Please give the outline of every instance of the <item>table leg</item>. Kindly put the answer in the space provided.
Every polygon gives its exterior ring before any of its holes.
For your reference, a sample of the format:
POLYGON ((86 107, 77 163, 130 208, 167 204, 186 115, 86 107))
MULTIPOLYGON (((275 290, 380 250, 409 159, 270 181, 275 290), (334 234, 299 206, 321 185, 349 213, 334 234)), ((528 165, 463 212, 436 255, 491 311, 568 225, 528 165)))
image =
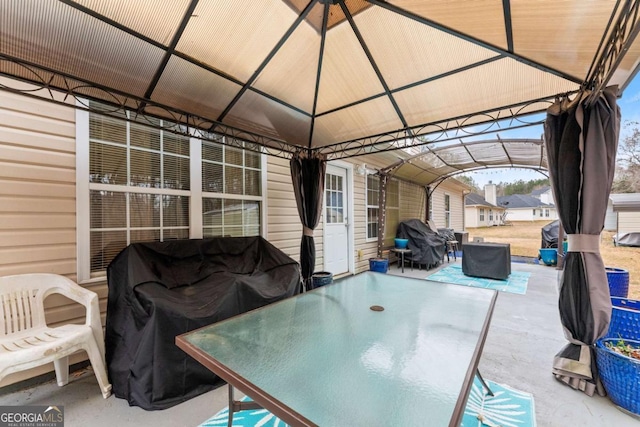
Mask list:
POLYGON ((242 401, 236 401, 234 398, 234 387, 228 383, 229 399, 229 404, 228 427, 232 427, 233 423, 233 414, 240 411, 247 410, 264 409, 260 405, 255 402, 251 401, 244 402, 242 401))
POLYGON ((402 268, 402 273, 404 273, 404 252, 405 251, 401 252, 402 268))
POLYGON ((479 369, 477 369, 476 372, 476 374, 482 385, 487 391, 490 396, 494 396, 494 394, 490 388, 489 388, 484 379, 481 375, 479 369))

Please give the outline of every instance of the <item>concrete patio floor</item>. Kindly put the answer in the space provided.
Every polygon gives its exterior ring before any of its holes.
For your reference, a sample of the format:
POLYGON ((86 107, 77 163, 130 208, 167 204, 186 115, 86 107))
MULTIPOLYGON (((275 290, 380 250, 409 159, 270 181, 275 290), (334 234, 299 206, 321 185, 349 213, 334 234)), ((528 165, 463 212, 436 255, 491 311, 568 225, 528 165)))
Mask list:
MULTIPOLYGON (((640 422, 618 410, 606 397, 589 397, 556 381, 551 374, 553 356, 565 343, 557 307, 557 269, 539 265, 512 263, 512 271, 531 271, 526 296, 503 292, 499 295, 479 368, 486 379, 532 393, 534 397, 537 426, 640 426, 640 422)), ((64 405, 66 426, 118 427, 139 426, 178 426, 195 427, 227 405, 227 390, 225 386, 163 411, 145 411, 137 407, 129 407, 125 400, 113 397, 102 399, 95 378, 89 369, 71 376, 69 385, 59 388, 54 381, 11 393, 0 394, 0 405, 64 405)), ((406 268, 404 274, 394 264, 388 273, 423 279, 438 270, 422 270, 406 268)))

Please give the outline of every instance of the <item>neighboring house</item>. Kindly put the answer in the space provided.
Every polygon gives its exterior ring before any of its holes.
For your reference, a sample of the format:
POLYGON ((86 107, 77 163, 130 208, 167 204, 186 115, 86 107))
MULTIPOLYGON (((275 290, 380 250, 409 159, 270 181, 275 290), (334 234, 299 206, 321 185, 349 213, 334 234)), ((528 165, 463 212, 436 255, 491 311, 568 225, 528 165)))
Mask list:
MULTIPOLYGON (((45 272, 65 275, 98 294, 103 317, 106 309, 107 289, 105 267, 128 242, 229 235, 236 236, 259 234, 298 261, 302 230, 292 186, 288 160, 189 138, 86 112, 82 110, 0 90, 0 275, 45 272)), ((361 272, 369 268, 369 259, 377 254, 378 177, 368 174, 386 165, 371 154, 366 161, 369 171, 359 172, 360 160, 328 162, 324 214, 314 233, 317 253, 316 270, 330 270, 335 275, 361 272)), ((426 219, 427 197, 423 186, 392 179, 388 189, 386 241, 392 241, 398 221, 411 218, 426 219)), ((468 187, 450 178, 440 185, 430 197, 431 216, 438 227, 463 229, 463 199, 468 187)), ((47 321, 51 324, 81 319, 85 313, 63 297, 46 300, 47 321)), ((46 372, 52 367, 46 366, 4 378, 0 387, 46 372)), ((86 357, 83 352, 72 357, 71 364, 86 357)), ((71 103, 63 94, 56 94, 60 103, 71 103)))
POLYGON ((621 234, 633 232, 640 232, 640 193, 622 193, 620 194, 610 194, 605 220, 604 229, 610 231, 616 231, 617 234, 621 234))
POLYGON ((495 185, 487 185, 485 188, 485 197, 474 193, 466 194, 465 201, 465 227, 483 227, 503 224, 503 216, 505 212, 504 208, 491 203, 487 201, 487 196, 491 201, 493 193, 493 200, 495 200, 495 185), (487 195, 487 191, 490 193, 487 195))
POLYGON ((529 195, 511 195, 509 196, 502 196, 497 198, 497 204, 506 209, 506 217, 508 221, 528 221, 553 220, 558 219, 557 212, 555 206, 543 202, 537 198, 529 195))
POLYGON ((530 195, 538 199, 543 203, 551 205, 555 205, 555 203, 551 186, 546 186, 532 191, 530 195))

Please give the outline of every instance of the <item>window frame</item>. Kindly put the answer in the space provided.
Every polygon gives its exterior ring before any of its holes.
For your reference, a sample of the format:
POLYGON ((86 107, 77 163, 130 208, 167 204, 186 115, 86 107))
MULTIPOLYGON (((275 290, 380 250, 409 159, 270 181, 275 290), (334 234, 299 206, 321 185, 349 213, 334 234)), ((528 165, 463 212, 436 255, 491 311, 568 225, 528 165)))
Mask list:
MULTIPOLYGON (((267 182, 267 160, 264 152, 260 152, 260 196, 246 196, 241 194, 211 193, 202 191, 202 140, 194 136, 190 137, 189 160, 190 190, 182 190, 97 183, 89 183, 90 169, 90 111, 77 107, 75 116, 76 140, 76 235, 77 239, 76 254, 77 281, 82 284, 105 281, 107 271, 91 272, 91 223, 91 204, 90 197, 91 191, 100 190, 120 192, 126 194, 136 193, 149 194, 174 195, 189 197, 189 219, 188 232, 189 238, 202 238, 204 231, 202 206, 204 199, 212 197, 233 200, 241 200, 258 201, 260 205, 260 214, 259 235, 264 236, 267 231, 267 202, 266 198, 267 182)), ((84 107, 89 104, 87 100, 77 100, 76 105, 80 107, 84 107)), ((127 222, 127 229, 131 226, 127 222)))
MULTIPOLYGON (((365 242, 376 242, 378 239, 378 233, 380 217, 379 214, 379 203, 375 205, 369 203, 369 178, 377 179, 379 183, 379 177, 376 177, 374 172, 368 172, 365 177, 365 242), (369 234, 369 225, 374 223, 369 221, 369 212, 369 211, 374 209, 378 211, 377 220, 375 223, 376 236, 371 237, 369 234)), ((398 206, 389 206, 389 198, 387 198, 387 204, 385 208, 387 210, 397 210, 399 219, 401 200, 400 181, 393 179, 389 180, 387 185, 393 183, 398 186, 398 206)), ((377 190, 379 201, 380 193, 379 186, 377 190)), ((387 226, 385 230, 389 230, 387 226)), ((384 241, 385 236, 383 236, 384 241)))
POLYGON ((445 228, 451 228, 451 196, 447 193, 444 194, 444 199, 443 203, 444 207, 444 216, 445 228))

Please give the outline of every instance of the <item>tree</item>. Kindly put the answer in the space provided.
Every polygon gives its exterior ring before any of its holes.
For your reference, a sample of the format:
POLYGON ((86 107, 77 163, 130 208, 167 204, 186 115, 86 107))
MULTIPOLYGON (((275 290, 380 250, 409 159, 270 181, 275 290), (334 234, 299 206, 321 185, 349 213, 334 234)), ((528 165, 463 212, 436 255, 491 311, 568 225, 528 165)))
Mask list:
POLYGON ((640 192, 640 123, 633 121, 627 121, 624 125, 626 135, 620 142, 617 155, 618 159, 613 183, 612 192, 619 193, 640 192))
POLYGON ((518 180, 512 183, 501 183, 497 186, 500 188, 500 194, 506 196, 516 194, 530 194, 534 190, 545 187, 550 185, 549 180, 545 178, 541 179, 528 181, 518 180))
POLYGON ((482 194, 482 190, 480 189, 478 185, 472 177, 464 175, 460 175, 456 177, 457 180, 462 182, 472 188, 472 192, 479 194, 482 194))

